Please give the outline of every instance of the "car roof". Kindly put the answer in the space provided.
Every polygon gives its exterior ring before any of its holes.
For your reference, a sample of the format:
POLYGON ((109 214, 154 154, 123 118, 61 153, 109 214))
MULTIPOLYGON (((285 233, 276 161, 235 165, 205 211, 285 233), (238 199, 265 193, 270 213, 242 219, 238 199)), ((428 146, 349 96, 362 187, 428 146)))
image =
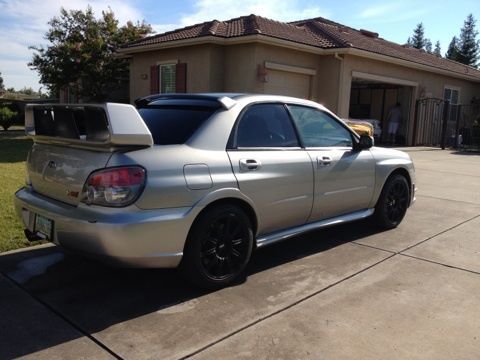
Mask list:
POLYGON ((286 96, 280 95, 259 94, 247 93, 172 93, 170 94, 157 94, 151 95, 135 100, 135 104, 139 108, 145 107, 151 105, 159 105, 164 101, 168 101, 170 104, 177 99, 184 105, 186 100, 207 101, 213 102, 227 110, 234 106, 238 102, 247 103, 257 101, 276 101, 288 103, 293 103, 314 106, 318 108, 319 104, 309 100, 286 96))

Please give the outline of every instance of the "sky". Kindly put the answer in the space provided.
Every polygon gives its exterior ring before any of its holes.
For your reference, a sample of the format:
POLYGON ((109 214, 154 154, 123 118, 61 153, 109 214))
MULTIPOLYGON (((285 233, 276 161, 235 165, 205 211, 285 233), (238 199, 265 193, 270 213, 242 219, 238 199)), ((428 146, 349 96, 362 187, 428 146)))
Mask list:
POLYGON ((128 21, 146 21, 159 33, 215 19, 220 21, 250 14, 254 14, 281 21, 291 21, 321 16, 357 29, 365 29, 377 32, 383 39, 404 44, 418 23, 422 22, 425 28, 425 36, 431 40, 433 44, 439 39, 443 55, 453 36, 458 36, 468 14, 472 13, 477 22, 476 30, 480 30, 480 2, 476 0, 438 0, 434 2, 413 0, 390 1, 382 0, 365 0, 361 1, 345 0, 211 0, 70 0, 0 0, 0 70, 6 87, 13 87, 18 90, 28 86, 37 91, 41 86, 38 74, 27 66, 34 52, 28 46, 49 46, 43 36, 48 29, 48 21, 59 14, 60 6, 69 9, 86 9, 89 4, 97 16, 101 16, 101 11, 110 8, 122 25, 128 21))

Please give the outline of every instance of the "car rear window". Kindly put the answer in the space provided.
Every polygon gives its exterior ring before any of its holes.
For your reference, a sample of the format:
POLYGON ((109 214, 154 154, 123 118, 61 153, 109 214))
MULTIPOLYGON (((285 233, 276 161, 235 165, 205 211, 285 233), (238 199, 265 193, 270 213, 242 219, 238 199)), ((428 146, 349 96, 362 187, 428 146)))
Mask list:
POLYGON ((207 106, 196 106, 174 105, 162 105, 160 106, 149 106, 138 110, 141 116, 152 134, 154 143, 158 145, 184 144, 196 131, 218 108, 207 106))

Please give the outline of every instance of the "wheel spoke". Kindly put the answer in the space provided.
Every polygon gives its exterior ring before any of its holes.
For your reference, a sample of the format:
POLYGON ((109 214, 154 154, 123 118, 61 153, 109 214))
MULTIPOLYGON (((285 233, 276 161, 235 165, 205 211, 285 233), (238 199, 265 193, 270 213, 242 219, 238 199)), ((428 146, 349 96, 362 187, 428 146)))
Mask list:
POLYGON ((231 242, 232 246, 237 246, 242 245, 243 241, 243 239, 241 238, 236 238, 238 239, 233 239, 231 242))
POLYGON ((222 237, 225 239, 229 236, 233 217, 229 214, 226 219, 226 222, 225 222, 222 234, 222 237))
POLYGON ((216 250, 214 246, 213 248, 211 248, 202 252, 201 255, 203 257, 207 257, 216 256, 216 250))
POLYGON ((231 222, 229 232, 228 234, 231 239, 232 237, 232 239, 238 236, 241 232, 240 224, 236 220, 231 222))
POLYGON ((241 253, 235 249, 232 248, 232 255, 238 258, 241 258, 241 253))
POLYGON ((216 238, 212 236, 210 236, 204 240, 203 243, 205 244, 207 242, 211 243, 214 246, 216 246, 219 240, 216 238))
MULTIPOLYGON (((222 276, 226 274, 226 272, 224 271, 226 264, 225 258, 220 258, 218 262, 218 265, 217 270, 218 270, 217 274, 220 276, 222 276)), ((228 275, 228 270, 227 273, 228 275)))
POLYGON ((210 261, 209 260, 206 264, 204 263, 205 268, 210 271, 211 270, 212 270, 218 265, 219 261, 218 257, 214 256, 210 261))
POLYGON ((225 263, 228 273, 229 273, 233 272, 234 268, 232 265, 231 259, 230 257, 226 257, 225 259, 225 263))

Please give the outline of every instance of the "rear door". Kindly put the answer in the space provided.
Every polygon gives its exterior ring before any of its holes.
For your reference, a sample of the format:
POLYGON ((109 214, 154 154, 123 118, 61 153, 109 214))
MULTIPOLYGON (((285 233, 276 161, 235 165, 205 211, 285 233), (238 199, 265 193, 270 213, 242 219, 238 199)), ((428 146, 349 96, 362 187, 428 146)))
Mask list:
POLYGON ((315 221, 368 208, 373 196, 375 180, 375 161, 369 150, 358 151, 353 149, 353 140, 351 132, 336 119, 326 112, 313 108, 289 104, 288 108, 295 124, 303 145, 310 155, 314 170, 315 187, 314 194, 314 204, 310 221, 315 221))
POLYGON ((237 122, 228 151, 233 170, 239 185, 240 190, 254 202, 259 222, 259 234, 265 234, 280 229, 304 224, 310 215, 313 202, 313 170, 309 155, 300 146, 294 130, 293 125, 283 104, 271 103, 262 103, 252 105, 243 112, 237 122))

